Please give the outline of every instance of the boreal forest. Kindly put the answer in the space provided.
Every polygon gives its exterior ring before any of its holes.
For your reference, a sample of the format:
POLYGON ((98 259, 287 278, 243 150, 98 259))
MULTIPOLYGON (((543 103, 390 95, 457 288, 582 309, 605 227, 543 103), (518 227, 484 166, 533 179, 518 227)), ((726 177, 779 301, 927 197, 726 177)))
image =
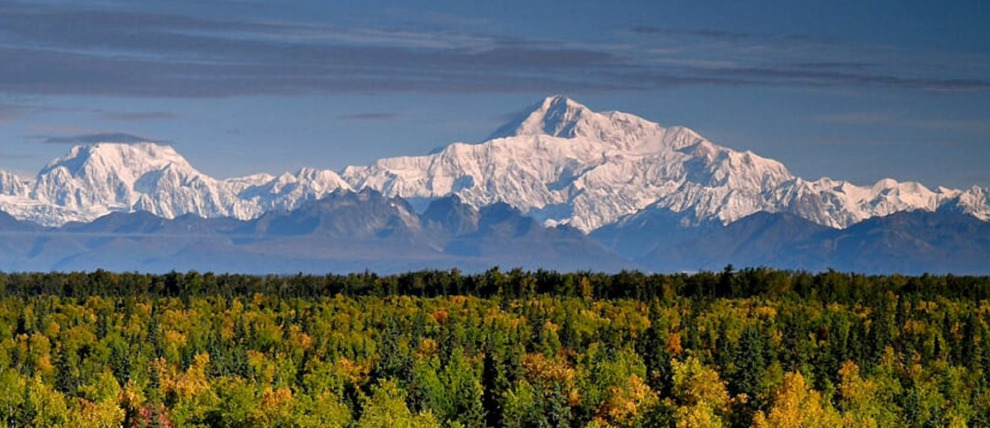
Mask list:
POLYGON ((159 275, 97 271, 92 273, 0 274, 0 426, 153 427, 209 426, 226 427, 937 427, 990 426, 990 278, 950 276, 868 276, 830 271, 818 273, 733 268, 719 272, 664 274, 491 270, 471 275, 456 271, 425 271, 394 275, 254 276, 188 272, 159 275))

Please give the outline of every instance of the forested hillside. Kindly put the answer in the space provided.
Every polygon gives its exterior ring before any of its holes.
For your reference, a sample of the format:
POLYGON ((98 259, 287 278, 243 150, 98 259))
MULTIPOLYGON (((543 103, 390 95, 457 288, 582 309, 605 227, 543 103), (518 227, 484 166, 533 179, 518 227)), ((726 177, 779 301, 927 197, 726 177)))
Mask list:
POLYGON ((990 426, 990 278, 945 276, 866 276, 828 272, 816 274, 758 269, 734 271, 729 267, 724 272, 666 275, 491 271, 469 276, 456 271, 428 271, 389 276, 366 274, 284 277, 172 273, 164 275, 120 274, 101 271, 85 274, 0 274, 0 424, 8 426, 418 426, 597 427, 611 426, 748 427, 990 426))

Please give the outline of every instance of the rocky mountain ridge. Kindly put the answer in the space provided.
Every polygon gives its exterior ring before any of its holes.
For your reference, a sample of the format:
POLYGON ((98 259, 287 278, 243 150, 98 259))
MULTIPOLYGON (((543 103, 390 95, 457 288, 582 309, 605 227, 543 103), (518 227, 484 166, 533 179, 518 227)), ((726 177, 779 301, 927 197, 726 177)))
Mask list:
POLYGON ((479 144, 454 143, 428 155, 385 158, 366 166, 350 166, 339 172, 309 168, 276 176, 264 174, 221 180, 199 172, 171 147, 150 143, 128 144, 106 143, 75 147, 68 154, 51 162, 30 182, 0 170, 0 209, 20 219, 52 227, 72 221, 88 222, 111 212, 146 211, 166 219, 191 214, 206 218, 231 217, 244 220, 257 218, 270 211, 288 211, 338 190, 374 189, 389 197, 432 200, 456 194, 463 203, 478 207, 504 202, 548 226, 567 224, 587 234, 606 225, 626 223, 654 209, 674 213, 686 225, 698 225, 713 221, 726 225, 759 212, 791 214, 824 226, 842 229, 871 218, 912 210, 950 210, 990 221, 990 190, 978 187, 962 190, 939 188, 932 190, 920 184, 884 179, 869 187, 826 178, 811 181, 792 175, 782 163, 752 153, 719 146, 686 127, 666 127, 624 112, 595 112, 572 99, 556 96, 540 101, 494 132, 489 140, 479 144))

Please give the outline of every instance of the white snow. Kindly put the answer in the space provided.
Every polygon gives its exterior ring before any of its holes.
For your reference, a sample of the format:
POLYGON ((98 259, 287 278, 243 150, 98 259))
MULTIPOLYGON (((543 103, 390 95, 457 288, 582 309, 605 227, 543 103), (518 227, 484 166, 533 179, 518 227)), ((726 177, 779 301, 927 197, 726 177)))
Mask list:
POLYGON ((782 163, 747 152, 740 152, 714 144, 686 127, 664 127, 633 115, 617 112, 597 113, 572 100, 554 96, 532 106, 528 112, 495 132, 492 140, 476 145, 457 143, 431 155, 382 159, 366 167, 348 167, 342 175, 354 188, 373 187, 390 196, 433 198, 455 193, 465 201, 479 206, 501 200, 525 211, 551 225, 566 223, 587 232, 651 206, 687 213, 696 221, 714 218, 726 224, 759 211, 790 212, 824 225, 843 228, 871 217, 906 210, 934 210, 945 204, 959 203, 967 213, 990 220, 986 192, 972 189, 966 193, 942 188, 934 192, 917 183, 900 183, 887 178, 870 187, 826 179, 809 182, 792 175, 782 163))
POLYGON ((253 218, 272 208, 295 207, 300 200, 317 198, 347 185, 332 171, 304 170, 290 179, 294 183, 293 192, 268 190, 281 178, 264 174, 219 181, 198 171, 171 147, 149 143, 130 144, 101 143, 75 147, 66 155, 53 161, 44 167, 30 186, 20 190, 8 185, 10 178, 0 174, 0 208, 19 219, 32 221, 47 226, 56 226, 71 221, 89 221, 112 212, 146 211, 167 218, 191 213, 205 218, 227 216, 244 219, 253 218))
POLYGON ((497 130, 490 140, 480 144, 454 143, 429 155, 385 158, 366 166, 349 166, 341 172, 308 168, 275 176, 266 173, 219 181, 198 171, 172 148, 151 143, 131 144, 104 143, 76 147, 41 170, 32 183, 0 170, 0 208, 18 218, 56 226, 69 221, 89 221, 110 212, 144 210, 167 218, 190 213, 205 217, 230 216, 247 220, 270 210, 289 210, 339 189, 376 189, 388 196, 429 199, 455 194, 476 207, 504 201, 551 225, 568 224, 587 232, 649 207, 659 207, 686 214, 693 221, 715 219, 726 224, 760 211, 792 213, 823 225, 843 228, 869 218, 906 210, 935 210, 945 206, 990 221, 990 190, 976 187, 963 191, 940 187, 933 191, 920 184, 884 179, 869 187, 826 178, 811 182, 792 175, 783 164, 747 151, 738 151, 714 144, 689 128, 662 126, 630 114, 618 112, 596 112, 572 100, 555 95, 533 105, 526 113, 497 130))
POLYGON ((16 175, 8 171, 0 170, 0 195, 7 196, 24 196, 28 189, 25 181, 16 175))

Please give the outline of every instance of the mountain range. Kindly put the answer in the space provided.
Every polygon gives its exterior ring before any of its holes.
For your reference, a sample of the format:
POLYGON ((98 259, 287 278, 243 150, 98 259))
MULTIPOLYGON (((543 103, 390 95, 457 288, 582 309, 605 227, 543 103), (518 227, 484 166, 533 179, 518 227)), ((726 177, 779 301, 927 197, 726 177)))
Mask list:
POLYGON ((1 270, 31 270, 113 268, 119 270, 158 270, 183 269, 268 272, 461 267, 478 270, 496 264, 536 268, 614 270, 629 268, 652 270, 718 269, 728 263, 806 269, 832 268, 876 272, 987 272, 982 262, 990 255, 990 190, 978 187, 959 190, 884 179, 869 187, 826 178, 812 181, 793 176, 781 162, 714 144, 689 128, 663 126, 624 112, 597 112, 559 95, 536 102, 481 143, 454 143, 426 155, 389 158, 337 171, 306 168, 294 173, 216 179, 197 170, 173 148, 152 143, 124 144, 109 142, 71 148, 68 154, 49 163, 30 181, 0 170, 1 270))

